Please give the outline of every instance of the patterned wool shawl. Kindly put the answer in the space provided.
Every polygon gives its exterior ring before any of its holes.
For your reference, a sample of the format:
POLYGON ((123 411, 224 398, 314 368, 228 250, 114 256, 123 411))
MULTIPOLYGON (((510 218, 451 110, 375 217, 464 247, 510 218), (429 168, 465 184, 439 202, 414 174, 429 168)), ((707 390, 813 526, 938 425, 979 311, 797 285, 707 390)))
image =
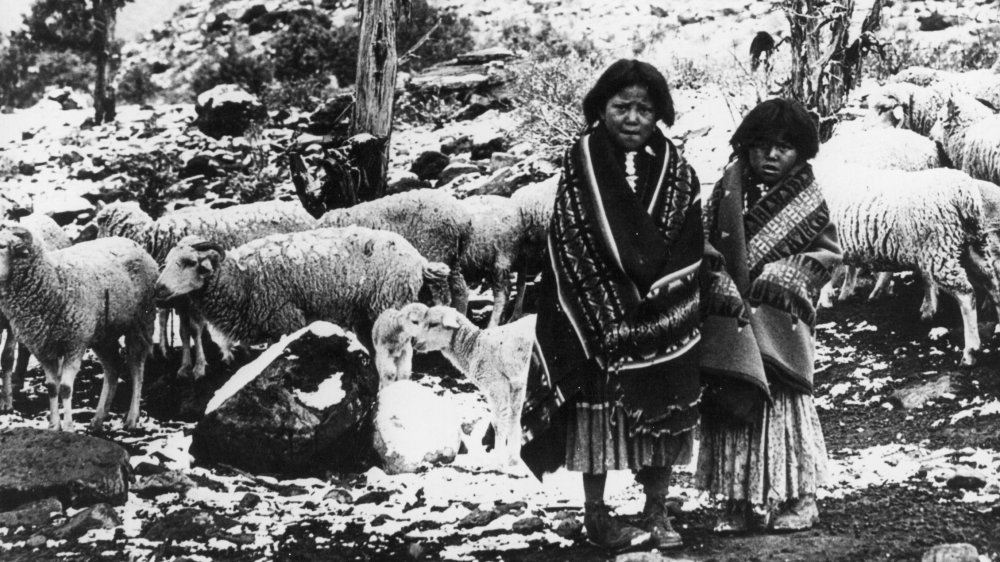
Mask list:
POLYGON ((729 352, 723 354, 704 352, 712 371, 755 382, 767 391, 766 373, 803 392, 812 392, 813 352, 812 337, 816 322, 816 304, 820 290, 842 257, 827 205, 809 164, 800 165, 784 180, 769 189, 745 209, 745 195, 753 186, 744 162, 737 159, 727 169, 706 203, 704 218, 707 243, 705 273, 709 281, 703 297, 707 346, 729 352), (716 322, 717 317, 736 320, 727 324, 716 322))
POLYGON ((528 437, 532 432, 532 411, 543 418, 594 380, 583 382, 580 377, 599 376, 607 391, 603 397, 586 397, 590 406, 623 408, 633 432, 680 433, 696 424, 696 405, 700 391, 696 356, 700 333, 698 272, 703 248, 697 178, 672 144, 658 130, 648 145, 655 155, 646 182, 633 192, 615 155, 615 148, 603 126, 583 135, 567 152, 547 242, 551 269, 545 272, 543 281, 550 289, 540 303, 537 333, 540 352, 540 386, 534 385, 526 408, 528 437), (647 194, 645 207, 635 192, 647 194), (685 410, 684 420, 677 421, 677 411, 685 410))

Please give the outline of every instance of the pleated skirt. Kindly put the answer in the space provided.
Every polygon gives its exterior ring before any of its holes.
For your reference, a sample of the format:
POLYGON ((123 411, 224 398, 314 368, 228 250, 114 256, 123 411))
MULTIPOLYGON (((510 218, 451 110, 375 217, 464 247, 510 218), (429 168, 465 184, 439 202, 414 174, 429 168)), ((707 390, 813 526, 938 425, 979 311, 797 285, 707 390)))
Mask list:
POLYGON ((676 435, 664 434, 657 436, 643 433, 631 436, 627 419, 622 411, 605 406, 577 403, 570 413, 567 435, 566 469, 593 474, 603 474, 610 470, 638 470, 644 467, 665 467, 690 463, 693 446, 693 430, 687 430, 676 435))
POLYGON ((760 419, 753 424, 735 424, 722 420, 702 418, 700 429, 700 444, 695 481, 697 487, 730 500, 743 500, 759 506, 783 502, 814 494, 827 477, 827 452, 819 420, 811 395, 772 387, 773 405, 765 406, 760 419))

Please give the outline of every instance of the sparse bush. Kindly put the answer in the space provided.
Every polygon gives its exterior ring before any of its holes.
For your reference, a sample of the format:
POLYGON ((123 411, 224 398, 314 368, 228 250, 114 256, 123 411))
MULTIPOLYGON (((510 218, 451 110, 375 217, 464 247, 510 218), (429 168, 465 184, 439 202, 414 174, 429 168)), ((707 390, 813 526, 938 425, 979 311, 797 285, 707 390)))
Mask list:
POLYGON ((160 89, 151 79, 151 74, 150 65, 146 63, 142 63, 130 67, 121 73, 118 84, 117 93, 119 100, 126 103, 142 104, 150 100, 160 89))
POLYGON ((13 43, 0 56, 0 103, 15 107, 27 107, 40 100, 46 88, 50 86, 67 87, 83 91, 87 91, 92 80, 92 69, 79 54, 71 51, 35 51, 13 43))
POLYGON ((249 162, 245 169, 224 177, 211 189, 222 196, 231 197, 242 204, 273 199, 278 185, 285 181, 286 177, 284 170, 269 165, 270 151, 263 138, 264 126, 262 122, 256 121, 251 124, 245 135, 250 144, 249 162))
POLYGON ((423 125, 431 125, 439 127, 450 120, 463 106, 456 93, 438 95, 432 94, 422 94, 414 92, 406 92, 397 98, 394 110, 394 118, 410 124, 423 125))
POLYGON ((167 201, 166 197, 168 190, 178 179, 179 161, 176 155, 156 151, 124 155, 110 164, 108 168, 114 172, 122 174, 126 179, 120 189, 139 203, 141 208, 156 219, 163 214, 167 201))
POLYGON ((542 61, 567 58, 574 55, 578 58, 583 58, 596 51, 595 45, 589 38, 579 39, 574 39, 555 28, 550 20, 542 19, 534 26, 525 21, 517 22, 507 22, 503 27, 501 41, 511 49, 525 51, 534 59, 542 61))
POLYGON ((276 110, 294 108, 309 112, 314 111, 333 90, 332 85, 328 77, 315 76, 283 82, 268 83, 260 97, 262 102, 267 108, 276 110))
POLYGON ((519 73, 513 87, 513 95, 524 112, 524 118, 514 133, 515 136, 552 150, 558 150, 572 142, 583 127, 582 110, 582 99, 606 65, 604 61, 594 56, 586 57, 574 53, 562 57, 533 61, 529 67, 519 73))
POLYGON ((877 55, 871 57, 871 63, 865 66, 866 74, 878 79, 883 79, 896 74, 904 69, 915 66, 924 66, 941 70, 962 71, 989 68, 996 63, 1000 54, 1000 26, 992 26, 974 31, 976 41, 971 44, 967 41, 953 40, 929 47, 921 47, 910 35, 906 34, 886 45, 886 56, 880 59, 877 55))
MULTIPOLYGON (((333 28, 330 20, 323 12, 313 11, 296 16, 280 31, 272 39, 270 45, 274 67, 274 77, 280 81, 296 81, 333 71, 336 58, 343 56, 342 51, 345 46, 341 37, 333 28)), ((357 46, 352 50, 357 54, 357 46)))
POLYGON ((190 83, 194 93, 198 94, 221 84, 231 83, 240 85, 255 94, 260 94, 274 78, 274 66, 269 58, 252 53, 252 47, 245 36, 233 32, 224 53, 204 61, 195 71, 190 83))

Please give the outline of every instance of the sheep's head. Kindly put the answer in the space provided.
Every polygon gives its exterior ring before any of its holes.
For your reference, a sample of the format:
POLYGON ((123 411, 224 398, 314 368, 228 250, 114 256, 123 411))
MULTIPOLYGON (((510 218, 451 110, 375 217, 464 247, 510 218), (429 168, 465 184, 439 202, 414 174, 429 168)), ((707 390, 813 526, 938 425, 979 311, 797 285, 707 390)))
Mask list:
POLYGON ((168 254, 162 271, 156 282, 156 299, 163 303, 204 289, 215 274, 225 255, 224 249, 217 244, 197 237, 185 237, 168 254))
POLYGON ((455 332, 459 329, 464 318, 456 309, 448 306, 435 306, 428 309, 424 315, 413 337, 413 345, 415 350, 419 352, 428 352, 450 348, 455 332))
POLYGON ((14 261, 30 254, 33 243, 33 236, 29 230, 14 223, 0 223, 0 282, 6 282, 14 266, 14 261))
POLYGON ((892 84, 887 86, 876 96, 871 100, 869 105, 879 116, 886 125, 893 127, 910 128, 910 122, 909 118, 912 105, 912 94, 913 86, 908 84, 892 84))

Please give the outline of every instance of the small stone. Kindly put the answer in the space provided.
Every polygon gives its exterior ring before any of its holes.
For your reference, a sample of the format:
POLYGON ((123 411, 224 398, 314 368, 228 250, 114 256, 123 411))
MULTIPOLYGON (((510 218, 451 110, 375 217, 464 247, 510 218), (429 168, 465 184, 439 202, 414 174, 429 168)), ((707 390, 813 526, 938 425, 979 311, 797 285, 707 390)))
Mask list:
POLYGON ((504 152, 496 152, 491 155, 490 162, 490 169, 492 173, 500 169, 512 166, 518 162, 520 158, 510 153, 504 152))
POLYGON ((420 180, 427 180, 436 179, 449 164, 451 160, 449 157, 441 152, 433 151, 425 151, 418 156, 411 166, 410 171, 416 175, 420 180))
POLYGON ((45 546, 48 539, 43 535, 33 535, 25 541, 25 545, 32 548, 40 548, 45 546))
POLYGON ((956 469, 955 474, 948 479, 947 484, 947 488, 958 490, 978 490, 982 488, 986 485, 986 478, 983 473, 970 467, 961 466, 956 469))
POLYGON ((904 409, 912 409, 921 407, 930 401, 944 398, 946 394, 954 394, 953 380, 950 374, 944 374, 928 381, 896 390, 889 398, 890 402, 904 409))
POLYGON ((40 533, 51 539, 64 539, 68 540, 80 537, 90 530, 95 529, 112 529, 123 524, 122 520, 110 504, 97 504, 78 513, 63 525, 40 533))
POLYGON ((978 552, 975 546, 967 543, 954 543, 934 546, 923 555, 922 562, 978 562, 979 558, 978 552))
POLYGON ((260 496, 254 493, 246 493, 241 499, 238 505, 240 509, 246 510, 250 510, 254 508, 261 503, 262 499, 260 496))
POLYGON ((163 473, 153 475, 141 478, 132 488, 133 493, 142 498, 150 499, 163 494, 170 493, 177 493, 182 495, 196 486, 195 482, 189 478, 182 471, 168 471, 163 473))
POLYGON ((495 510, 488 510, 476 509, 457 523, 457 528, 470 528, 484 526, 488 524, 499 517, 502 514, 495 510))
POLYGON ((478 174, 481 172, 478 165, 466 162, 452 162, 439 174, 438 185, 443 185, 460 176, 474 174, 478 174))
POLYGON ((349 504, 353 503, 353 498, 350 492, 342 488, 333 488, 324 495, 324 500, 333 501, 344 504, 349 504))
POLYGON ((512 526, 513 532, 521 534, 530 534, 543 531, 545 527, 545 523, 541 518, 533 516, 520 519, 514 522, 512 526))

